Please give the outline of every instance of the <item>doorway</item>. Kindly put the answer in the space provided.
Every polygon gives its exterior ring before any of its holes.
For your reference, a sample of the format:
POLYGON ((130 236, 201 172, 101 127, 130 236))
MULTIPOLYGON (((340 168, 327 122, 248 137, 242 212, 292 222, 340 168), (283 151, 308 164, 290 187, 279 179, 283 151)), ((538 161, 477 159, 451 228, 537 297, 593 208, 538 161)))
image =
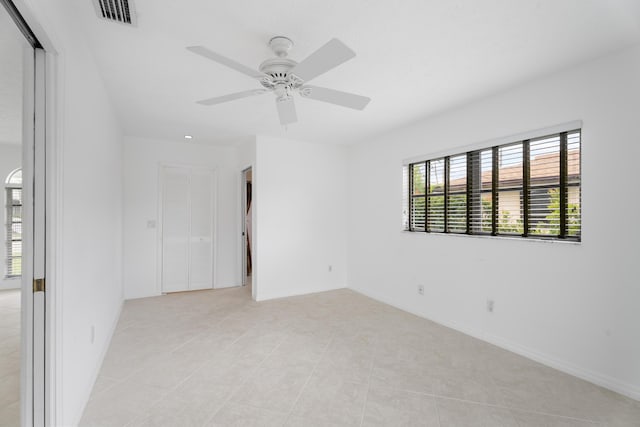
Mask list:
POLYGON ((45 378, 47 374, 45 354, 45 183, 45 51, 11 0, 0 0, 0 94, 0 184, 2 188, 2 215, 0 281, 0 419, 10 425, 45 425, 45 413, 49 410, 45 394, 45 378))
POLYGON ((214 236, 215 176, 212 170, 186 166, 161 166, 161 208, 160 217, 161 261, 161 293, 179 292, 194 290, 210 289, 214 287, 214 236))
POLYGON ((253 177, 252 168, 250 167, 242 171, 242 213, 241 217, 242 229, 242 285, 251 287, 253 296, 253 272, 254 270, 252 249, 254 248, 253 223, 253 213, 255 210, 253 206, 253 177))

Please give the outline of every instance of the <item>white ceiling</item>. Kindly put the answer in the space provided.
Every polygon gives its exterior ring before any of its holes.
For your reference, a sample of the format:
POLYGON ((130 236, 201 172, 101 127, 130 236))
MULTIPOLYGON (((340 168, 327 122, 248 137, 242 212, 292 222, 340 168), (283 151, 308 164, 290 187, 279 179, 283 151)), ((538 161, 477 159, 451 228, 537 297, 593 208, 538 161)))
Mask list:
POLYGON ((180 139, 186 133, 194 135, 194 141, 222 143, 258 134, 331 143, 344 143, 362 139, 587 60, 640 42, 640 0, 322 0, 280 0, 275 2, 256 0, 133 0, 138 13, 138 26, 134 28, 97 19, 91 1, 77 2, 79 16, 127 135, 180 139), (369 96, 373 100, 363 112, 296 97, 299 122, 284 129, 279 125, 273 95, 268 94, 207 107, 196 104, 197 100, 260 87, 257 81, 184 50, 187 45, 202 45, 254 68, 271 55, 266 42, 275 35, 285 35, 295 42, 289 57, 299 61, 335 36, 356 51, 357 57, 314 80, 313 84, 369 96))
POLYGON ((26 45, 26 41, 13 22, 4 8, 0 5, 0 144, 20 144, 22 137, 22 72, 23 49, 26 45))

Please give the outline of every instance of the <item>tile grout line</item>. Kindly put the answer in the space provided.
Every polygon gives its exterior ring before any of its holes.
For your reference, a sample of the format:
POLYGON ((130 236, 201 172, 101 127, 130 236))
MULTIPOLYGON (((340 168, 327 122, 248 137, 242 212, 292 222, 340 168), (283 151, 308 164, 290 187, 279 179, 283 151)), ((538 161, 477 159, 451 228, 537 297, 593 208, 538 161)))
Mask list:
MULTIPOLYGON (((211 331, 205 331, 195 335, 190 339, 172 349, 171 352, 174 352, 185 346, 199 337, 205 335, 211 331)), ((214 325, 218 326, 220 325, 231 317, 235 312, 231 311, 214 325)), ((246 331, 238 337, 239 338, 250 330, 256 326, 253 326, 246 331)), ((229 347, 237 342, 237 338, 227 347, 225 349, 229 347)), ((247 304, 239 304, 237 308, 243 308, 241 307, 247 304)))
MULTIPOLYGON (((183 384, 195 375, 197 371, 207 364, 209 362, 206 360, 200 364, 195 370, 182 381, 181 381, 173 388, 169 391, 171 392, 176 390, 183 384)), ((254 325, 238 336, 235 340, 225 347, 222 351, 225 351, 229 349, 250 332, 257 327, 254 325)), ((223 322, 227 317, 220 321, 223 322)), ((226 403, 226 399, 225 401, 221 407, 226 403)), ((218 409, 216 413, 220 410, 218 409)), ((233 391, 235 392, 235 388, 233 391)))
POLYGON ((439 407, 437 398, 433 397, 432 397, 435 409, 436 409, 436 416, 438 424, 438 427, 441 427, 441 422, 440 418, 439 407))
POLYGON ((488 377, 490 382, 494 388, 498 391, 498 395, 501 403, 501 407, 506 409, 519 427, 521 423, 515 418, 514 410, 507 405, 502 389, 496 382, 492 373, 493 370, 489 368, 489 366, 483 363, 485 371, 488 377))
POLYGON ((289 411, 283 425, 286 425, 291 417, 296 406, 300 398, 317 369, 320 363, 323 359, 327 352, 330 346, 334 342, 335 336, 335 332, 331 337, 329 341, 326 345, 321 355, 318 359, 304 384, 300 390, 289 411))
MULTIPOLYGON (((135 370, 128 375, 121 379, 117 379, 112 377, 107 377, 114 380, 116 382, 109 386, 104 390, 97 394, 102 394, 107 391, 131 379, 135 375, 147 368, 144 366, 136 370, 135 370)), ((183 343, 178 345, 172 349, 165 353, 171 353, 177 351, 177 350, 198 338, 207 334, 207 332, 201 332, 195 335, 183 343)), ((232 316, 233 312, 230 312, 218 322, 215 325, 217 326, 232 316)), ((225 350, 235 343, 242 336, 253 328, 250 328, 242 334, 235 340, 225 348, 225 350)), ((236 308, 239 308, 245 304, 241 304, 236 308)), ((204 361, 198 368, 204 365, 204 361)), ((173 387, 169 392, 174 391, 173 387)), ((153 403, 154 405, 157 401, 153 403)), ((100 373, 97 375, 100 376, 100 373)))
POLYGON ((229 393, 218 409, 210 416, 207 419, 202 425, 207 425, 210 421, 214 419, 217 414, 227 405, 235 393, 247 382, 250 377, 254 375, 271 355, 273 355, 276 351, 288 337, 286 335, 256 366, 249 375, 237 384, 229 393))
MULTIPOLYGON (((275 304, 264 310, 254 310, 254 306, 249 303, 228 299, 230 304, 193 310, 182 316, 177 306, 165 304, 170 316, 166 324, 168 333, 146 338, 151 330, 149 325, 154 316, 158 316, 160 312, 148 310, 147 305, 141 307, 145 309, 141 328, 127 323, 121 331, 130 332, 122 343, 129 345, 153 346, 153 352, 140 352, 135 358, 128 358, 135 364, 147 358, 151 363, 146 362, 148 368, 132 366, 130 362, 109 364, 114 368, 107 372, 116 376, 97 374, 104 378, 101 392, 95 395, 92 400, 100 405, 111 397, 129 393, 133 396, 148 387, 148 396, 135 405, 120 405, 123 409, 130 408, 117 418, 127 427, 143 422, 148 422, 162 410, 163 403, 175 402, 174 416, 188 416, 183 397, 177 390, 185 390, 185 384, 189 379, 210 371, 215 375, 219 369, 213 361, 224 363, 224 367, 236 367, 236 373, 228 378, 222 394, 214 400, 209 398, 210 405, 198 409, 199 419, 204 423, 218 421, 222 415, 239 415, 243 394, 255 381, 257 385, 264 376, 265 368, 278 361, 280 356, 286 357, 287 352, 283 352, 296 334, 288 328, 284 330, 279 326, 293 324, 311 308, 306 303, 315 301, 311 298, 299 301, 301 306, 298 310, 296 304, 279 305, 275 304), (281 329, 256 348, 251 339, 265 332, 270 332, 275 329, 281 329), (188 349, 197 349, 207 345, 209 350, 198 355, 188 349), (244 349, 255 349, 250 358, 240 357, 244 349), (177 362, 185 366, 173 373, 172 365, 177 362), (134 370, 129 375, 121 376, 123 371, 134 370), (157 381, 167 374, 172 375, 161 382, 157 381)), ((371 352, 370 366, 358 375, 361 381, 363 373, 368 371, 366 382, 362 381, 360 386, 361 404, 360 427, 364 425, 369 406, 375 407, 376 388, 402 391, 406 395, 400 398, 410 401, 420 401, 419 396, 429 397, 434 403, 434 414, 438 419, 433 426, 443 426, 446 422, 447 408, 456 402, 461 402, 452 406, 477 410, 481 413, 492 414, 502 413, 519 426, 529 418, 548 418, 549 422, 568 423, 583 422, 587 425, 604 426, 604 422, 598 420, 613 410, 623 410, 623 406, 612 406, 618 399, 609 402, 603 398, 596 401, 608 404, 602 408, 593 407, 589 410, 590 402, 597 402, 591 399, 573 399, 580 406, 554 405, 537 404, 533 399, 522 400, 510 398, 511 394, 519 390, 519 385, 500 381, 501 366, 490 364, 491 351, 481 353, 469 360, 461 360, 472 367, 485 371, 486 377, 475 375, 461 375, 462 390, 424 389, 419 386, 424 380, 414 385, 411 381, 380 381, 380 376, 376 376, 376 387, 373 386, 373 372, 386 360, 383 349, 390 343, 382 329, 373 329, 373 336, 377 338, 371 352), (466 390, 466 385, 479 384, 482 394, 474 395, 466 390), (375 390, 369 401, 371 387, 375 390), (574 415, 558 415, 567 412, 574 415)), ((293 358, 293 360, 305 360, 306 369, 301 370, 302 377, 298 376, 299 392, 287 401, 292 406, 279 412, 283 423, 294 423, 299 415, 304 415, 307 399, 315 390, 316 379, 322 378, 326 367, 324 362, 330 360, 333 346, 340 341, 341 333, 335 329, 325 336, 329 341, 315 352, 320 358, 313 362, 313 357, 293 358), (296 411, 298 403, 302 408, 296 411), (308 377, 303 379, 306 370, 308 377)), ((324 299, 314 306, 319 309, 313 312, 318 318, 332 313, 337 316, 331 324, 336 329, 353 320, 360 321, 360 311, 338 310, 335 314, 327 307, 331 301, 324 299)), ((394 315, 385 320, 391 332, 408 330, 412 330, 415 326, 394 315)), ((443 356, 455 357, 459 351, 477 348, 454 345, 444 351, 443 356)), ((386 318, 386 311, 369 313, 363 309, 363 317, 370 320, 386 318)), ((431 332, 423 337, 428 341, 438 340, 449 337, 431 332)), ((348 373, 341 374, 330 368, 327 373, 335 374, 343 381, 347 380, 348 373)), ((129 348, 117 346, 113 354, 117 356, 129 348)), ((424 348, 408 346, 404 351, 421 352, 424 348)), ((219 381, 214 379, 203 383, 203 390, 219 381)), ((324 410, 314 415, 309 412, 305 414, 322 419, 324 410)), ((270 407, 251 403, 246 405, 261 409, 270 407)), ((457 336, 442 342, 459 343, 457 336)), ((536 396, 545 396, 543 389, 534 391, 536 396)), ((354 423, 359 415, 350 411, 349 418, 355 415, 354 423)), ((367 327, 357 324, 356 330, 367 327)), ((426 363, 438 364, 437 359, 426 363)), ((562 396, 571 397, 567 390, 562 396)), ((445 377, 456 377, 453 372, 445 377)), ((392 359, 400 362, 404 358, 392 359)), ((343 301, 336 299, 339 304, 343 301)))
MULTIPOLYGON (((208 362, 206 360, 197 365, 197 366, 192 373, 188 375, 180 381, 160 395, 161 396, 150 405, 150 409, 171 393, 176 390, 193 376, 201 368, 208 362)), ((232 342, 225 347, 222 351, 224 351, 230 348, 255 327, 255 325, 241 334, 232 342)), ((148 414, 139 414, 127 423, 126 422, 125 427, 130 426, 140 418, 145 419, 151 414, 147 413, 148 414)), ((173 349, 169 352, 175 351, 200 336, 207 333, 203 332, 198 334, 191 339, 173 349)), ((128 380, 137 373, 141 372, 145 368, 143 368, 134 372, 121 381, 122 382, 128 380)), ((225 321, 232 314, 228 314, 215 325, 217 325, 225 321)), ((112 387, 116 385, 115 383, 112 387)))
POLYGON ((502 387, 499 386, 496 382, 493 375, 490 374, 492 370, 488 369, 487 365, 484 366, 484 367, 488 377, 491 383, 498 391, 500 399, 502 403, 506 408, 507 406, 506 401, 502 392, 502 387))
POLYGON ((431 393, 427 393, 418 391, 399 388, 395 387, 385 386, 384 387, 395 390, 402 391, 407 393, 423 395, 432 397, 436 399, 450 400, 482 406, 497 408, 512 411, 528 413, 566 419, 591 423, 599 423, 599 421, 591 419, 574 417, 570 416, 538 411, 507 406, 498 404, 486 403, 459 398, 431 393))
POLYGON ((372 356, 371 365, 369 370, 369 374, 367 380, 367 385, 366 389, 365 398, 362 410, 360 422, 360 427, 364 426, 363 425, 366 412, 366 408, 368 401, 368 397, 370 389, 372 376, 373 371, 375 363, 375 358, 379 343, 379 337, 376 337, 376 342, 374 347, 372 351, 372 356))

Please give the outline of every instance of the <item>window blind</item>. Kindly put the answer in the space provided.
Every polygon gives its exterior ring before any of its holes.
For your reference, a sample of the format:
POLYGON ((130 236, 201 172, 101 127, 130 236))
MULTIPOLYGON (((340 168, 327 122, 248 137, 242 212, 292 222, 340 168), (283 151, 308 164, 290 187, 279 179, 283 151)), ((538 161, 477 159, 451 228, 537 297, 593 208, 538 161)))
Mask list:
POLYGON ((409 164, 404 170, 404 187, 407 198, 403 197, 406 215, 404 222, 406 230, 415 231, 477 235, 495 235, 529 237, 544 239, 563 239, 580 241, 581 235, 581 130, 575 130, 552 134, 409 164))

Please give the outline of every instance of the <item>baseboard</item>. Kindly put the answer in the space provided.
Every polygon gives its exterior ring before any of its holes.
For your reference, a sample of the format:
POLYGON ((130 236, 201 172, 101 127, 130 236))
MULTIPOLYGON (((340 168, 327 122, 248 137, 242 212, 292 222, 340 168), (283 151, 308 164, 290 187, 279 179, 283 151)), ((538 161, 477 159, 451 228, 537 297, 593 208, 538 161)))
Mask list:
POLYGON ((154 293, 142 295, 125 296, 124 299, 124 301, 131 300, 133 300, 145 298, 155 297, 163 295, 164 294, 160 293, 154 292, 154 293))
POLYGON ((215 290, 222 289, 226 289, 230 288, 239 287, 243 286, 241 282, 237 284, 219 285, 213 288, 215 290))
POLYGON ((94 387, 100 372, 103 363, 111 343, 119 320, 120 319, 125 300, 122 300, 114 320, 108 333, 108 338, 105 342, 100 354, 99 361, 96 365, 93 373, 89 388, 85 392, 85 399, 82 405, 82 409, 78 415, 76 415, 76 420, 72 425, 79 425, 81 419, 94 387))
POLYGON ((342 285, 338 286, 309 288, 305 289, 300 292, 287 292, 275 293, 270 295, 266 297, 261 297, 259 294, 256 298, 257 303, 258 302, 289 297, 299 296, 331 291, 348 288, 346 286, 342 285))
POLYGON ((389 302, 384 296, 365 290, 350 287, 347 288, 377 301, 394 307, 422 318, 432 321, 441 325, 489 343, 547 366, 626 396, 632 399, 640 401, 640 388, 635 385, 623 382, 618 379, 581 367, 530 348, 499 336, 489 334, 484 331, 471 328, 445 320, 426 316, 402 304, 389 302))
MULTIPOLYGON (((166 294, 164 293, 155 291, 153 293, 143 294, 125 295, 125 300, 133 300, 147 298, 161 296, 166 294)), ((231 285, 217 286, 210 289, 212 290, 225 289, 243 286, 240 284, 232 284, 231 285)), ((189 292, 188 290, 183 292, 189 292)), ((180 292, 179 290, 175 292, 180 292)), ((205 289, 208 290, 209 288, 205 289)))
POLYGON ((485 338, 480 338, 485 341, 502 348, 523 356, 550 367, 613 391, 626 396, 632 399, 640 401, 640 388, 612 377, 578 366, 566 361, 558 359, 548 355, 505 339, 501 337, 489 334, 485 334, 485 338))

